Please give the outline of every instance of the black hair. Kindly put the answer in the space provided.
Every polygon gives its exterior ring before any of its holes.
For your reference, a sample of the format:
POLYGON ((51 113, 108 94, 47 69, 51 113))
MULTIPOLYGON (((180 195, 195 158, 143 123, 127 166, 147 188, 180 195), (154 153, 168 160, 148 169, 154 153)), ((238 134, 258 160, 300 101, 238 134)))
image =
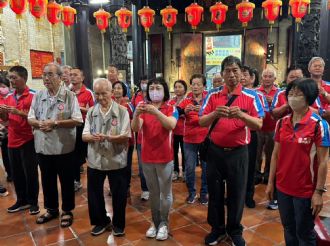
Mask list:
POLYGON ((295 66, 291 66, 287 69, 286 74, 287 77, 288 75, 291 71, 297 70, 301 70, 302 72, 303 74, 303 72, 302 68, 295 66))
POLYGON ((202 74, 193 74, 190 79, 190 85, 191 85, 193 80, 197 78, 200 79, 202 79, 203 85, 204 86, 206 86, 206 79, 204 75, 202 74))
POLYGON ((127 95, 127 89, 126 85, 122 82, 120 81, 116 81, 116 83, 115 81, 112 85, 113 90, 116 84, 121 84, 123 91, 123 97, 126 97, 127 95))
POLYGON ((179 83, 183 85, 185 92, 186 93, 188 88, 186 82, 183 80, 178 80, 174 82, 174 86, 173 86, 174 88, 176 84, 179 83))
POLYGON ((0 73, 0 83, 6 85, 8 87, 10 87, 10 82, 7 77, 8 76, 7 72, 4 72, 0 73))
POLYGON ((251 68, 251 71, 255 78, 255 80, 253 86, 254 87, 258 87, 259 85, 259 74, 257 69, 255 68, 251 68))
POLYGON ((251 77, 252 76, 255 74, 252 72, 252 70, 249 66, 243 65, 241 69, 243 73, 244 72, 247 71, 251 77))
POLYGON ((28 72, 26 68, 22 66, 16 65, 18 66, 14 66, 9 69, 9 72, 15 72, 26 81, 27 81, 28 76, 28 72))
POLYGON ((119 70, 117 66, 118 65, 113 64, 109 64, 108 67, 109 69, 109 67, 113 67, 118 71, 119 70))
POLYGON ((241 61, 238 57, 232 56, 228 56, 225 58, 224 59, 221 64, 221 71, 223 72, 225 68, 226 67, 234 64, 238 65, 239 68, 242 69, 242 65, 241 61))
POLYGON ((163 100, 164 102, 169 100, 170 99, 170 95, 168 86, 164 78, 160 77, 156 77, 158 78, 154 78, 148 81, 147 88, 147 92, 146 96, 148 101, 152 101, 151 100, 149 93, 149 88, 151 84, 159 84, 163 86, 164 92, 164 98, 163 100))
POLYGON ((143 80, 148 80, 148 79, 147 75, 141 75, 140 77, 140 81, 143 80))
POLYGON ((286 98, 288 98, 288 95, 291 90, 295 88, 299 89, 303 93, 308 105, 312 105, 318 97, 319 93, 318 87, 316 83, 313 79, 307 78, 298 78, 290 83, 287 87, 286 90, 286 98))
POLYGON ((72 67, 71 70, 79 70, 82 76, 84 76, 84 74, 83 70, 78 67, 72 67))

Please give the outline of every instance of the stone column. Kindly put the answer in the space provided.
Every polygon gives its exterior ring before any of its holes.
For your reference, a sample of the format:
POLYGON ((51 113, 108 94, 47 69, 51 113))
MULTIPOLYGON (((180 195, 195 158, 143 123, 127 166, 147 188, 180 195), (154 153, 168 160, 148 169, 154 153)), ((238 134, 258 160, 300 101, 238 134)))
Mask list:
POLYGON ((88 0, 74 0, 71 5, 77 10, 77 22, 74 26, 75 37, 76 53, 76 63, 79 68, 83 70, 85 78, 84 82, 87 87, 92 88, 92 68, 90 58, 90 51, 88 29, 89 21, 88 23, 89 13, 88 0))
POLYGON ((325 68, 324 77, 323 75, 324 80, 330 81, 330 35, 329 31, 330 25, 330 15, 329 11, 327 7, 327 2, 328 1, 324 0, 322 2, 321 12, 320 27, 320 45, 319 50, 320 48, 319 56, 320 56, 324 59, 326 64, 325 68))

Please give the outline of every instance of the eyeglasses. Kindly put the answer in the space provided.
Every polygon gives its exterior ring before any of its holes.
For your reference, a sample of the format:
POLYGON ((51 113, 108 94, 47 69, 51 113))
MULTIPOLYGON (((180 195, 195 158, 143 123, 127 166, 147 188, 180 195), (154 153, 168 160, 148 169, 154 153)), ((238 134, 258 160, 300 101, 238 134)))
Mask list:
POLYGON ((49 78, 53 78, 58 74, 55 74, 51 72, 47 73, 43 73, 42 76, 43 78, 48 77, 49 78))

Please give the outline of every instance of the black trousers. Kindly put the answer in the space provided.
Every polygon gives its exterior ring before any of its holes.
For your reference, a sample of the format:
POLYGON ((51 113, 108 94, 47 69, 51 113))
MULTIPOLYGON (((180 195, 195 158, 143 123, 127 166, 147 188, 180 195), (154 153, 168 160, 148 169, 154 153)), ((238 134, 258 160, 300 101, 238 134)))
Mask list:
POLYGON ((1 146, 1 150, 2 158, 6 173, 7 173, 7 177, 11 179, 13 178, 12 175, 12 165, 10 163, 8 151, 8 137, 5 137, 2 141, 1 146))
POLYGON ((87 143, 82 141, 82 134, 84 126, 84 124, 80 126, 77 126, 76 129, 76 138, 75 149, 73 153, 73 160, 75 169, 74 171, 74 175, 75 181, 80 181, 80 168, 86 161, 88 144, 87 143))
POLYGON ((130 145, 128 148, 127 161, 127 168, 126 166, 127 172, 127 176, 128 182, 127 180, 128 190, 130 187, 132 172, 132 160, 134 148, 134 145, 130 145))
POLYGON ((18 202, 22 204, 27 203, 31 205, 37 205, 38 203, 39 186, 38 175, 38 164, 35 151, 34 145, 34 141, 32 140, 28 142, 17 148, 8 148, 9 159, 12 166, 13 175, 13 179, 18 202))
POLYGON ((127 167, 117 170, 103 171, 87 167, 87 179, 88 201, 89 214, 91 225, 97 225, 104 226, 110 222, 110 218, 106 214, 107 212, 105 207, 104 192, 104 181, 107 176, 110 183, 110 187, 112 194, 113 219, 112 223, 116 228, 125 229, 125 220, 127 197, 127 167))
POLYGON ((230 151, 225 151, 212 143, 209 148, 208 152, 207 171, 207 181, 209 196, 208 214, 207 218, 208 222, 211 226, 213 231, 220 233, 224 233, 226 230, 229 235, 238 235, 242 234, 243 226, 240 224, 243 212, 247 179, 248 163, 248 149, 246 145, 238 149, 230 151), (226 179, 227 189, 227 225, 225 226, 224 194, 225 192, 223 183, 226 179))
POLYGON ((248 146, 248 153, 249 157, 248 166, 248 174, 247 183, 246 196, 246 200, 251 199, 253 199, 255 189, 254 182, 255 176, 256 162, 258 143, 258 139, 257 132, 255 131, 251 131, 251 140, 249 145, 248 146))
POLYGON ((182 162, 182 171, 184 174, 185 168, 184 150, 183 143, 183 136, 181 135, 174 135, 173 147, 174 149, 174 171, 178 172, 179 174, 179 146, 181 150, 182 162))
POLYGON ((71 153, 59 155, 49 155, 37 154, 38 159, 41 172, 42 183, 44 198, 44 205, 47 210, 52 213, 57 213, 59 209, 58 193, 57 182, 57 177, 59 177, 61 187, 62 203, 62 210, 67 212, 73 210, 75 207, 74 179, 74 167, 72 161, 72 151, 71 153))

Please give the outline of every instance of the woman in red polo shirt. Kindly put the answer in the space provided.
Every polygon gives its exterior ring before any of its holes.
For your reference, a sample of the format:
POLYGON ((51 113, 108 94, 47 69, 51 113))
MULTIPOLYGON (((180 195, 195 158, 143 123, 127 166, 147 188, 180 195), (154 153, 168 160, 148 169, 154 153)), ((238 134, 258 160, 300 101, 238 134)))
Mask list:
POLYGON ((169 99, 169 90, 167 84, 163 78, 156 78, 148 82, 147 89, 147 98, 151 103, 147 103, 143 102, 139 103, 134 113, 132 124, 132 129, 136 132, 140 131, 142 138, 141 148, 142 167, 150 194, 150 203, 153 223, 146 233, 147 237, 152 238, 156 237, 157 240, 164 240, 168 239, 169 213, 173 200, 172 193, 172 189, 173 155, 172 130, 175 128, 178 117, 177 111, 175 107, 166 103, 169 99))
MULTIPOLYGON (((181 115, 178 120, 175 129, 173 130, 174 136, 174 142, 173 140, 174 148, 174 171, 172 179, 173 181, 178 179, 180 177, 179 160, 179 146, 181 150, 182 170, 182 174, 186 173, 185 172, 185 164, 184 153, 183 142, 184 126, 184 122, 185 118, 184 115, 181 115)), ((185 81, 183 80, 178 80, 174 82, 174 91, 175 95, 169 102, 170 105, 178 106, 185 98, 185 95, 187 91, 187 85, 185 81)))
POLYGON ((325 191, 324 187, 327 173, 327 165, 330 142, 329 135, 329 124, 309 108, 318 96, 318 90, 317 85, 313 79, 297 79, 288 85, 286 92, 288 103, 293 113, 280 119, 277 123, 275 131, 275 145, 272 157, 269 180, 266 192, 269 199, 273 199, 274 181, 276 178, 276 184, 280 216, 284 229, 284 233, 286 245, 316 245, 316 234, 314 230, 314 219, 320 212, 323 204, 322 195, 325 191))
MULTIPOLYGON (((132 106, 127 100, 127 89, 126 85, 122 82, 118 81, 112 84, 113 88, 113 92, 114 100, 115 101, 119 104, 127 108, 130 118, 132 121, 133 115, 133 111, 132 106)), ((132 159, 134 148, 134 135, 132 131, 131 138, 129 138, 129 144, 127 156, 127 168, 128 188, 128 196, 130 196, 130 187, 132 171, 132 159)))

